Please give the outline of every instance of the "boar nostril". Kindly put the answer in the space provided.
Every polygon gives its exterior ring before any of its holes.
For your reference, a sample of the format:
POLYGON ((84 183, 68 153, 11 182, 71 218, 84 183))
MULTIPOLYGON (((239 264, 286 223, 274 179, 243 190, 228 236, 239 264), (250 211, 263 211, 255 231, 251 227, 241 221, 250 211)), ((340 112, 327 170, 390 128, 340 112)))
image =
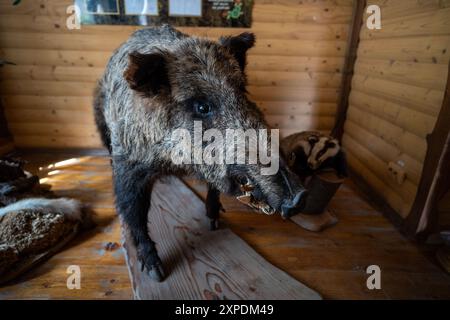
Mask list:
POLYGON ((235 180, 239 185, 243 186, 244 185, 248 185, 250 184, 250 180, 247 176, 241 175, 235 177, 235 180))

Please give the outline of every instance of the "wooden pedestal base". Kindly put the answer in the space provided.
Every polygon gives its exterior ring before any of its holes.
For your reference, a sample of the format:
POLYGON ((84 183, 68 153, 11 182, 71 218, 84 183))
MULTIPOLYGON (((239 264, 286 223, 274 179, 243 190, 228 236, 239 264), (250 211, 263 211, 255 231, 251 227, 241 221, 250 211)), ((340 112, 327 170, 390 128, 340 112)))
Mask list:
POLYGON ((344 180, 338 177, 334 171, 326 171, 313 176, 306 181, 305 186, 310 192, 305 208, 303 212, 292 217, 291 220, 305 229, 315 232, 319 232, 336 224, 338 220, 327 208, 329 203, 344 180))
POLYGON ((269 263, 229 229, 222 229, 210 232, 205 213, 205 204, 182 182, 174 177, 156 184, 152 193, 152 203, 149 215, 149 231, 152 238, 156 243, 159 254, 163 262, 167 276, 165 280, 159 283, 151 280, 145 272, 141 272, 141 268, 136 256, 136 249, 130 240, 130 235, 127 229, 123 227, 124 246, 135 298, 140 299, 263 299, 321 299, 320 295, 269 263))
POLYGON ((310 231, 315 232, 319 232, 327 228, 335 225, 339 221, 336 217, 327 210, 321 214, 316 215, 300 214, 291 217, 291 220, 303 228, 310 231))

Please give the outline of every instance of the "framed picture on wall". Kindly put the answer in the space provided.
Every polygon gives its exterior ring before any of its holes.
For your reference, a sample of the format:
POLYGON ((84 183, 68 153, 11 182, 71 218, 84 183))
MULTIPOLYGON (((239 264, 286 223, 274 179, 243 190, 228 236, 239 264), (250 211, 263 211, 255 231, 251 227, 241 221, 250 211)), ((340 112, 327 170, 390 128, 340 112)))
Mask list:
POLYGON ((141 25, 145 26, 156 25, 167 23, 177 26, 225 27, 251 28, 251 24, 253 4, 254 0, 74 0, 75 5, 79 8, 81 24, 134 25, 141 25))
POLYGON ((124 0, 124 6, 125 14, 128 15, 144 15, 157 16, 159 15, 158 4, 158 0, 124 0))
POLYGON ((88 0, 83 3, 85 9, 89 14, 104 15, 119 15, 120 13, 118 0, 88 0))
POLYGON ((169 16, 193 17, 201 17, 202 15, 202 0, 169 0, 169 16))

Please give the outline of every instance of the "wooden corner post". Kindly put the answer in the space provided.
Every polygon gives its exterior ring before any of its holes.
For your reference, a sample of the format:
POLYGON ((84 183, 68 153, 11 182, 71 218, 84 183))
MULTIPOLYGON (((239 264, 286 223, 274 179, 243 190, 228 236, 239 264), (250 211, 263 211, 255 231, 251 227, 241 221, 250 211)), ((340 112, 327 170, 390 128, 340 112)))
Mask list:
POLYGON ((450 187, 450 64, 443 103, 434 128, 433 132, 427 136, 427 150, 416 197, 409 215, 405 221, 403 228, 406 233, 420 241, 425 239, 430 233, 438 231, 438 204, 450 187))
POLYGON ((353 5, 353 10, 352 21, 349 32, 349 38, 347 46, 347 53, 344 65, 342 80, 342 84, 334 127, 331 136, 338 138, 340 142, 343 135, 345 122, 349 103, 349 97, 351 90, 351 84, 354 72, 354 67, 356 62, 358 46, 359 46, 361 27, 363 23, 364 12, 366 5, 366 0, 354 0, 353 5))

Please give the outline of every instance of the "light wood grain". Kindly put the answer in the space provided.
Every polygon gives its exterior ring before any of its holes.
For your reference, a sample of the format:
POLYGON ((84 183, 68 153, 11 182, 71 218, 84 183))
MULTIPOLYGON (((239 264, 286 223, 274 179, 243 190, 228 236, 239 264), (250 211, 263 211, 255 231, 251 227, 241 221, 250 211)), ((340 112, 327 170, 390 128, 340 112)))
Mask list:
MULTIPOLYGON (((63 16, 10 14, 4 14, 0 13, 0 29, 22 32, 35 32, 65 34, 74 33, 84 35, 90 35, 101 34, 105 36, 110 36, 113 32, 115 37, 128 37, 135 31, 140 29, 140 26, 112 25, 87 25, 78 30, 70 30, 65 27, 67 17, 63 16)), ((311 40, 328 40, 345 39, 347 36, 347 23, 316 24, 295 22, 254 22, 252 26, 252 30, 258 33, 258 39, 311 40)), ((189 34, 211 38, 216 38, 226 35, 235 35, 248 30, 245 28, 227 28, 205 27, 179 27, 179 30, 189 34)))
MULTIPOLYGON (((356 123, 351 120, 348 120, 345 125, 346 133, 368 149, 374 154, 375 154, 386 163, 396 160, 401 161, 405 164, 405 169, 409 177, 415 182, 420 177, 423 164, 406 154, 396 147, 390 144, 378 136, 365 129, 365 128, 356 123)), ((352 148, 346 148, 347 152, 352 148)))
POLYGON ((443 98, 444 92, 439 90, 423 88, 409 85, 398 82, 388 81, 374 77, 356 74, 353 79, 353 89, 370 94, 374 96, 384 98, 391 101, 409 106, 411 109, 435 116, 439 113, 440 103, 443 98))
POLYGON ((140 266, 136 258, 136 248, 131 244, 129 232, 125 229, 125 247, 128 265, 132 279, 135 298, 152 300, 163 299, 183 300, 188 299, 219 300, 254 299, 293 299, 298 300, 320 299, 320 295, 287 275, 267 262, 238 237, 228 229, 209 231, 204 203, 177 178, 168 178, 156 184, 152 193, 152 204, 149 213, 149 232, 156 243, 160 257, 169 273, 164 281, 160 283, 151 280, 146 273, 140 272, 140 266))
POLYGON ((390 38, 374 40, 361 40, 359 48, 359 52, 367 58, 393 60, 398 60, 408 62, 445 64, 449 61, 450 55, 450 38, 449 34, 444 36, 428 36, 416 37, 394 38, 390 38))
POLYGON ((388 0, 382 0, 371 3, 380 6, 382 13, 383 19, 390 20, 412 16, 422 13, 432 13, 438 10, 448 8, 450 4, 448 0, 432 0, 420 1, 410 0, 406 1, 388 0))
MULTIPOLYGON (((100 68, 104 68, 108 60, 111 55, 111 51, 101 51, 99 47, 99 51, 67 50, 29 49, 11 48, 0 48, 0 52, 5 59, 20 65, 81 67, 100 68)), ((312 56, 282 56, 274 55, 270 56, 266 55, 254 55, 250 49, 247 70, 268 71, 304 72, 340 72, 344 60, 343 57, 332 57, 326 56, 322 57, 312 56)))
POLYGON ((366 59, 362 57, 357 62, 355 68, 357 74, 376 77, 390 81, 408 84, 414 86, 444 91, 446 83, 445 72, 443 72, 442 65, 431 63, 424 63, 408 62, 393 60, 366 59))
MULTIPOLYGON (((333 21, 345 23, 350 18, 347 14, 351 9, 351 3, 348 1, 331 1, 304 1, 300 3, 296 1, 292 2, 281 1, 261 2, 263 3, 256 2, 254 7, 253 16, 255 21, 262 22, 305 22, 328 23, 333 21)), ((0 4, 0 12, 8 14, 45 15, 54 16, 66 16, 66 10, 68 5, 72 4, 70 0, 65 0, 61 1, 55 0, 39 0, 13 7, 7 0, 3 0, 0 4)))
POLYGON ((374 115, 368 113, 354 106, 348 113, 348 119, 352 121, 372 133, 382 138, 383 140, 397 148, 403 153, 407 154, 419 162, 423 162, 427 147, 426 143, 423 138, 410 133, 402 128, 380 118, 374 115))
POLYGON ((350 102, 353 106, 358 108, 366 113, 369 113, 377 116, 407 131, 415 134, 420 137, 425 138, 432 130, 436 121, 436 117, 426 113, 414 110, 403 104, 399 104, 387 99, 361 92, 355 89, 351 91, 350 102))
MULTIPOLYGON (((44 66, 22 65, 16 66, 5 66, 0 69, 0 77, 13 80, 44 80, 65 81, 90 82, 95 82, 99 80, 104 72, 104 68, 96 67, 80 67, 74 66, 70 67, 62 66, 44 66)), ((278 71, 254 71, 250 69, 248 73, 248 84, 256 86, 269 86, 271 85, 283 87, 295 87, 332 88, 338 88, 342 77, 341 73, 335 72, 320 72, 306 71, 300 72, 278 71)))
POLYGON ((356 141, 349 135, 345 135, 345 144, 352 150, 354 157, 358 159, 361 163, 365 163, 369 170, 387 185, 391 191, 399 195, 405 204, 413 202, 417 191, 418 182, 407 176, 400 189, 395 179, 389 176, 387 168, 389 163, 382 161, 378 156, 356 141))
MULTIPOLYGON (((349 148, 347 152, 347 160, 349 165, 353 169, 360 173, 364 180, 367 181, 374 190, 386 200, 389 204, 402 218, 406 218, 412 206, 412 203, 406 203, 396 191, 388 186, 383 180, 383 179, 374 174, 369 166, 363 162, 359 160, 357 156, 353 153, 353 149, 349 148)), ((349 138, 346 136, 344 136, 344 141, 349 138)))
MULTIPOLYGON (((55 50, 73 50, 94 51, 99 50, 99 43, 102 43, 101 49, 112 52, 129 38, 128 34, 110 36, 106 37, 100 34, 87 35, 83 34, 66 34, 40 33, 36 35, 32 33, 20 32, 3 32, 0 32, 0 42, 3 48, 38 49, 55 50)), ((307 40, 297 41, 273 39, 261 39, 256 42, 255 46, 252 50, 253 54, 264 55, 299 56, 319 56, 342 57, 345 55, 345 41, 339 40, 307 40)))
MULTIPOLYGON (((378 30, 371 30, 367 28, 363 28, 361 31, 361 39, 376 39, 398 37, 398 38, 412 36, 446 35, 448 35, 448 31, 450 28, 449 16, 450 18, 450 8, 445 8, 438 10, 425 11, 410 15, 403 15, 397 18, 389 19, 389 10, 384 10, 383 6, 381 7, 383 18, 382 31, 378 30)), ((404 1, 403 7, 408 2, 415 2, 413 1, 404 1)))
MULTIPOLYGON (((74 131, 70 117, 63 117, 65 109, 77 109, 84 112, 75 116, 75 125, 92 124, 91 100, 94 84, 100 76, 113 50, 130 36, 133 31, 143 28, 139 26, 82 25, 81 30, 69 30, 65 27, 67 15, 66 8, 73 3, 69 0, 41 0, 25 2, 13 7, 7 0, 0 0, 0 57, 17 64, 0 70, 0 91, 5 101, 4 105, 9 110, 10 122, 14 123, 16 142, 25 147, 34 146, 63 147, 73 143, 73 147, 90 147, 97 145, 91 139, 91 131, 86 131, 86 144, 83 146, 82 136, 74 131), (71 139, 62 140, 51 136, 52 129, 43 129, 50 121, 69 126, 64 136, 71 139), (46 102, 49 109, 60 115, 47 117, 42 111, 38 114, 29 111, 35 108, 46 108, 46 102), (33 113, 33 126, 41 136, 33 137, 26 128, 33 113)), ((345 50, 352 8, 352 0, 295 1, 291 0, 255 1, 252 29, 233 28, 181 27, 181 31, 197 36, 202 36, 214 40, 223 35, 231 35, 250 30, 256 34, 256 46, 249 52, 247 70, 252 97, 260 102, 293 103, 310 103, 306 109, 296 109, 290 115, 285 108, 267 107, 267 115, 277 117, 270 120, 272 125, 279 125, 282 132, 292 132, 310 129, 330 131, 327 117, 335 115, 337 91, 340 87, 345 50), (322 106, 327 104, 326 111, 322 106)))
MULTIPOLYGON (((371 206, 353 183, 348 179, 341 187, 329 205, 330 211, 340 219, 337 225, 319 234, 309 232, 277 216, 269 217, 253 213, 233 198, 225 197, 221 199, 226 211, 221 217, 222 227, 229 228, 247 243, 266 260, 299 281, 319 292, 327 299, 411 299, 450 298, 450 278, 431 262, 432 247, 417 246, 409 242, 383 217, 379 211, 371 206), (372 264, 379 264, 383 271, 383 284, 381 290, 371 291, 367 289, 365 267, 372 264)), ((91 206, 96 214, 97 227, 78 238, 61 252, 12 283, 0 288, 0 299, 129 299, 133 297, 129 276, 121 247, 113 251, 104 250, 108 242, 120 242, 120 224, 115 212, 109 158, 76 154, 34 153, 22 156, 28 161, 27 170, 38 173, 41 178, 47 177, 54 191, 61 196, 74 197, 91 206), (82 272, 82 290, 68 290, 66 286, 66 268, 72 264, 80 265, 82 272), (76 163, 64 165, 51 175, 46 174, 55 170, 46 166, 72 158, 78 159, 76 163), (39 166, 44 170, 38 171, 39 166)), ((203 200, 206 195, 206 185, 190 178, 187 183, 203 200)))
POLYGON ((417 185, 421 179, 423 163, 427 149, 426 138, 433 129, 442 104, 447 76, 447 68, 450 58, 450 30, 448 26, 450 19, 450 1, 399 1, 385 0, 372 3, 380 6, 382 14, 382 28, 378 30, 370 30, 363 24, 360 34, 361 39, 350 96, 350 105, 344 140, 344 146, 349 154, 349 161, 358 175, 364 177, 370 186, 393 208, 405 219, 417 195, 417 185), (407 174, 406 182, 401 185, 392 184, 387 171, 387 165, 390 161, 403 163, 407 174))

